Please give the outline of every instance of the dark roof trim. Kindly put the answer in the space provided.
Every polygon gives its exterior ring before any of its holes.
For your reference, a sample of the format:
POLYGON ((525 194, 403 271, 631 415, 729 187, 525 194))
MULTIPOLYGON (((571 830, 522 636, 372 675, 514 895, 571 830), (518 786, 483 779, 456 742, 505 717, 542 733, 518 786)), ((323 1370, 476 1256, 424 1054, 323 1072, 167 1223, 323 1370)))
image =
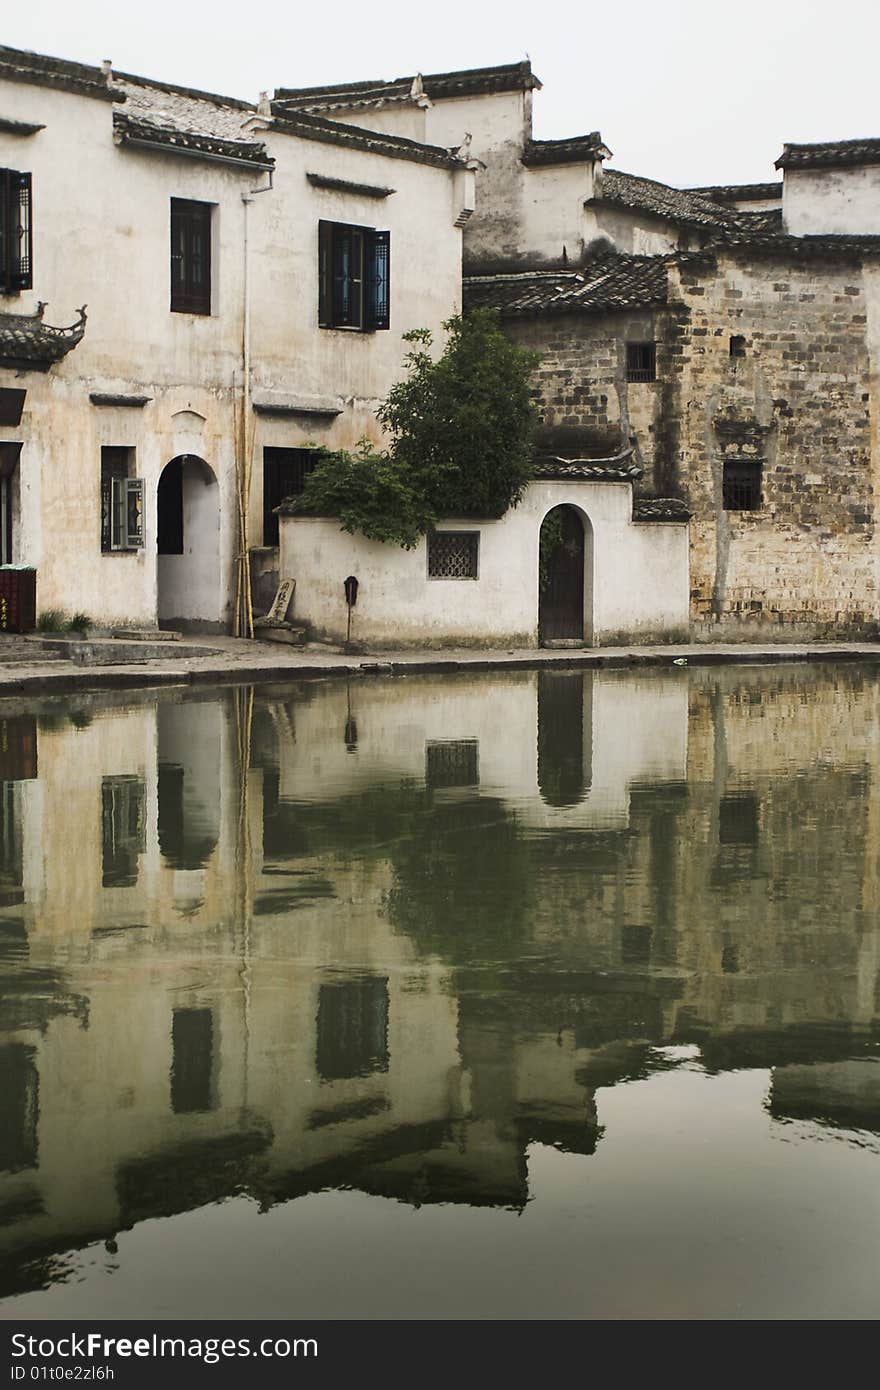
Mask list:
POLYGON ((805 144, 785 143, 782 155, 774 162, 777 169, 799 169, 833 167, 851 167, 861 165, 880 164, 880 137, 842 141, 805 144))
POLYGON ((858 262, 864 258, 874 259, 880 255, 880 235, 817 235, 799 236, 745 231, 722 235, 711 242, 713 251, 745 251, 752 255, 771 257, 781 255, 791 260, 825 259, 839 257, 858 262))
POLYGON ((276 88, 274 99, 301 108, 335 105, 355 105, 409 96, 415 82, 420 81, 422 90, 432 100, 510 91, 540 89, 541 83, 532 72, 530 62, 526 60, 513 64, 432 74, 415 74, 389 80, 375 80, 302 88, 276 88))
POLYGON ((750 184, 709 186, 688 188, 683 191, 723 204, 741 201, 762 201, 782 198, 783 185, 781 181, 750 184))
POLYGON ((79 344, 84 334, 86 321, 86 305, 80 309, 77 322, 67 327, 54 327, 43 322, 44 302, 39 302, 36 312, 26 315, 16 315, 0 311, 0 364, 8 367, 45 372, 79 344))
POLYGON ((109 87, 106 73, 102 68, 50 57, 32 52, 0 46, 0 79, 54 88, 97 99, 111 102, 124 99, 121 94, 115 92, 109 87))
POLYGON ((209 135, 186 132, 177 128, 166 128, 144 121, 134 119, 123 114, 114 113, 114 130, 121 145, 149 150, 153 152, 193 157, 234 166, 267 171, 274 169, 274 160, 267 153, 264 143, 231 140, 209 135))
POLYGON ((581 136, 554 140, 527 140, 522 156, 522 163, 528 167, 533 167, 595 161, 611 157, 611 151, 602 141, 600 132, 596 131, 581 136))
POLYGON ((306 177, 310 184, 318 188, 380 199, 384 199, 395 193, 395 189, 391 187, 371 185, 323 175, 317 173, 307 172, 306 177))
POLYGON ((689 521, 692 514, 682 499, 645 496, 633 500, 632 522, 643 524, 647 523, 682 524, 689 521))
POLYGON ((4 133, 19 136, 30 136, 46 128, 44 124, 20 121, 9 118, 0 117, 0 133, 4 133))
POLYGON ((447 169, 462 168, 462 162, 445 149, 421 143, 402 137, 372 131, 298 111, 273 119, 272 131, 301 138, 360 149, 386 157, 408 160, 447 169))
POLYGON ((544 481, 564 481, 633 482, 643 475, 643 468, 632 460, 633 448, 627 448, 614 456, 602 459, 572 459, 549 455, 535 457, 532 473, 534 479, 544 481))
POLYGON ((118 407, 141 408, 152 400, 152 396, 147 396, 94 392, 89 392, 89 400, 93 405, 105 407, 118 407))
POLYGON ((254 412, 261 415, 317 417, 332 419, 343 413, 344 403, 341 397, 319 396, 313 397, 305 396, 283 395, 279 393, 264 395, 253 400, 252 405, 254 412))

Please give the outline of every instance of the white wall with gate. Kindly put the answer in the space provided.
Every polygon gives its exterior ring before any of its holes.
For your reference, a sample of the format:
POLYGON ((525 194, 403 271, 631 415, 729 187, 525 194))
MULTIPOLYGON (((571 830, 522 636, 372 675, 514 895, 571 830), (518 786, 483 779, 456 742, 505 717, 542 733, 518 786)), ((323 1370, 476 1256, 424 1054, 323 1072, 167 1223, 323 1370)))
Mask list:
POLYGON ((477 578, 429 578, 426 539, 410 551, 343 532, 335 519, 280 516, 281 575, 297 581, 291 620, 310 624, 314 634, 342 642, 346 635, 345 578, 353 574, 360 582, 352 617, 351 639, 379 647, 465 645, 534 647, 538 645, 539 539, 542 522, 551 509, 562 504, 574 507, 592 527, 592 574, 585 576, 585 638, 593 644, 683 640, 687 638, 689 593, 688 526, 686 522, 633 522, 630 482, 536 481, 528 486, 519 504, 498 521, 443 520, 440 530, 479 532, 477 578))

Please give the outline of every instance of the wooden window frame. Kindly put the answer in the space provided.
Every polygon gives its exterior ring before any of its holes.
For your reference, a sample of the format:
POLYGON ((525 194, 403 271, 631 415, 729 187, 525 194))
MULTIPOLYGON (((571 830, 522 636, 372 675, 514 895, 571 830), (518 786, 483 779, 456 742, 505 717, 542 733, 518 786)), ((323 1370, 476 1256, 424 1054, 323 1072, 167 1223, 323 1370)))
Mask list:
POLYGON ((24 290, 33 288, 33 210, 32 177, 30 173, 9 169, 0 169, 0 295, 16 295, 24 290))
POLYGON ((481 534, 479 530, 442 530, 428 533, 427 542, 427 578, 432 581, 467 582, 479 581, 480 575, 480 560, 481 534), (467 558, 471 572, 459 574, 440 572, 443 566, 439 552, 454 542, 458 542, 470 553, 467 558))
POLYGON ((116 554, 142 550, 144 546, 144 479, 131 476, 135 451, 128 447, 106 446, 101 449, 101 549, 103 554, 116 554))
POLYGON ((390 231, 321 220, 319 224, 319 326, 366 333, 390 329, 390 231))
POLYGON ((212 290, 212 237, 214 204, 200 201, 172 198, 170 218, 170 310, 176 312, 210 317, 212 290), (203 247, 198 248, 196 239, 200 233, 204 239, 203 247), (201 260, 203 264, 200 276, 196 276, 196 267, 201 260))

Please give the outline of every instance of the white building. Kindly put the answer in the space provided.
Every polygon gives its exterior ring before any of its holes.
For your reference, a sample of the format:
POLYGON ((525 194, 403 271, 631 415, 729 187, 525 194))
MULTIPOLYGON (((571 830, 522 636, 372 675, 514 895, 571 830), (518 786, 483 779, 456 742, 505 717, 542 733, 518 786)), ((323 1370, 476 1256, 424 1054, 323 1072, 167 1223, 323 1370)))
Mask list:
POLYGON ((186 622, 229 627, 235 598, 240 535, 239 489, 246 489, 247 538, 270 590, 277 565, 277 521, 271 509, 301 481, 310 442, 350 448, 364 435, 382 439, 373 411, 401 371, 403 332, 422 325, 438 333, 461 300, 461 228, 471 210, 473 176, 464 160, 441 148, 302 115, 272 116, 266 102, 259 106, 16 50, 0 48, 0 472, 2 476, 2 562, 36 567, 38 609, 82 610, 100 625, 186 622))

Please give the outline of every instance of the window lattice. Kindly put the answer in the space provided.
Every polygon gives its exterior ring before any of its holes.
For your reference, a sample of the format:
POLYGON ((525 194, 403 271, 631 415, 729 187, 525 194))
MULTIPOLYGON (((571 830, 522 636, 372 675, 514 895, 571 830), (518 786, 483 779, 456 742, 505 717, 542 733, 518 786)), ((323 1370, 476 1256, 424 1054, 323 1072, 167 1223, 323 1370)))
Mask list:
POLYGON ((723 506, 725 510, 756 510, 762 507, 762 463, 758 460, 725 460, 723 464, 723 506))
POLYGON ((479 782, 478 760, 479 756, 479 745, 477 739, 457 740, 427 741, 425 751, 425 780, 428 787, 434 789, 477 786, 479 782))
POLYGON ((642 342, 626 344, 627 358, 627 381, 632 382, 653 382, 656 378, 656 346, 654 342, 642 342))
POLYGON ((438 532, 429 537, 428 546, 428 578, 463 579, 478 579, 479 532, 438 532))

